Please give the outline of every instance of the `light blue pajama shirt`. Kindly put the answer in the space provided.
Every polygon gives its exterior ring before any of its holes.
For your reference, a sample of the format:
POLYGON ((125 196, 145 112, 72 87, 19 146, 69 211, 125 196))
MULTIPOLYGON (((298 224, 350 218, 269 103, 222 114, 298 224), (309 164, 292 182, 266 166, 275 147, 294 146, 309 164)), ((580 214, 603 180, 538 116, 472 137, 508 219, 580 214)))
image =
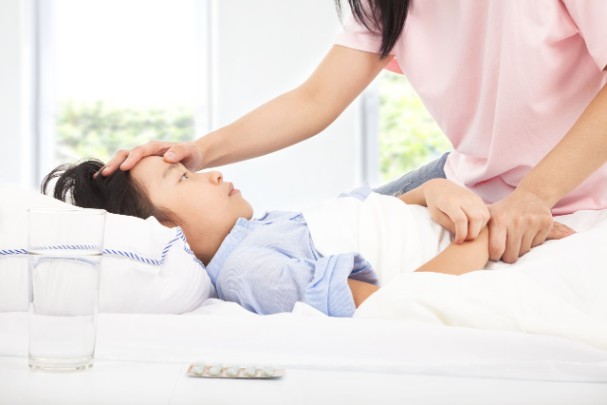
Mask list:
MULTIPOLYGON (((260 314, 270 314, 292 311, 296 302, 301 301, 330 316, 349 317, 354 314, 355 306, 351 292, 347 283, 348 278, 377 284, 377 277, 370 264, 356 252, 327 256, 323 256, 315 249, 308 227, 302 214, 293 212, 274 211, 254 220, 239 219, 206 268, 217 290, 218 298, 237 303, 250 311, 260 314)), ((363 199, 369 195, 370 189, 364 187, 347 195, 363 199)))

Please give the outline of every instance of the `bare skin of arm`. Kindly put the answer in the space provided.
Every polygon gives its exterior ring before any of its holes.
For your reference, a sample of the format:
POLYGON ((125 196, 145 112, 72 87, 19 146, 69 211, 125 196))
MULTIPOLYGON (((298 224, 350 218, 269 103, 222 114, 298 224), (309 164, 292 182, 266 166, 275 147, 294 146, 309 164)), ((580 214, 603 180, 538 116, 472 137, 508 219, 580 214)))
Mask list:
POLYGON ((369 84, 392 58, 379 59, 379 55, 335 45, 329 51, 317 68, 303 84, 257 108, 236 121, 193 142, 180 143, 153 141, 130 150, 121 150, 108 162, 102 172, 106 177, 118 169, 129 170, 143 157, 151 155, 163 155, 167 161, 172 163, 180 161, 191 170, 196 171, 207 168, 248 159, 269 153, 294 144, 316 135, 334 121, 343 111, 369 84))
POLYGON ((302 85, 291 91, 284 94, 254 110, 233 123, 196 141, 197 146, 204 152, 204 167, 210 167, 242 160, 275 151, 312 137, 322 131, 338 117, 345 109, 369 84, 392 58, 381 60, 376 54, 364 52, 340 46, 333 46, 314 72, 302 85))

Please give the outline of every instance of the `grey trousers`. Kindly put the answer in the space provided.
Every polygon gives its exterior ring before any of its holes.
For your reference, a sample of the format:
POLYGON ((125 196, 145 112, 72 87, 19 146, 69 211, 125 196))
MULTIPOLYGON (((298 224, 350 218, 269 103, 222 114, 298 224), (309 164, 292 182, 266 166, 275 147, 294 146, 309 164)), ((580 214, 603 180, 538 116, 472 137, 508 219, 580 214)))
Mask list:
POLYGON ((395 196, 399 196, 417 187, 431 179, 438 178, 446 178, 444 171, 445 162, 449 153, 447 152, 438 159, 404 175, 403 176, 384 185, 380 186, 373 190, 374 191, 380 194, 395 196))

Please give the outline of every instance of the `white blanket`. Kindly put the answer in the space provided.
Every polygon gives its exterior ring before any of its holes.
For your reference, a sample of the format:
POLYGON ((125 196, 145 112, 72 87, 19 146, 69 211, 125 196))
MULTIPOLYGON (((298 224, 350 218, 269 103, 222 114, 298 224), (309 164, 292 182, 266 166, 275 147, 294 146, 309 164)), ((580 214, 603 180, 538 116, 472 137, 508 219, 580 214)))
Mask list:
POLYGON ((323 255, 358 252, 369 261, 378 274, 380 285, 382 285, 400 273, 412 272, 450 244, 450 234, 431 219, 429 212, 425 207, 406 204, 396 198, 372 193, 363 201, 351 196, 329 201, 319 206, 303 210, 303 214, 309 227, 315 248, 323 255))
POLYGON ((359 243, 358 252, 371 252, 372 263, 389 264, 376 266, 384 283, 383 287, 362 304, 355 317, 390 319, 488 329, 518 331, 558 336, 583 342, 607 351, 607 256, 604 250, 607 245, 607 220, 600 221, 590 229, 559 241, 551 241, 535 249, 514 265, 508 266, 489 265, 493 270, 478 271, 459 276, 431 273, 414 273, 412 266, 403 266, 397 262, 409 259, 417 266, 419 260, 428 260, 428 249, 424 250, 423 245, 437 246, 437 240, 422 240, 433 236, 428 232, 418 232, 430 218, 394 199, 373 195, 364 203, 354 202, 350 199, 338 199, 329 209, 304 212, 311 227, 313 241, 321 246, 323 255, 343 250, 343 232, 351 233, 350 239, 359 243), (408 229, 414 229, 418 236, 402 231, 408 223, 408 229), (374 252, 380 252, 380 257, 373 257, 374 252))

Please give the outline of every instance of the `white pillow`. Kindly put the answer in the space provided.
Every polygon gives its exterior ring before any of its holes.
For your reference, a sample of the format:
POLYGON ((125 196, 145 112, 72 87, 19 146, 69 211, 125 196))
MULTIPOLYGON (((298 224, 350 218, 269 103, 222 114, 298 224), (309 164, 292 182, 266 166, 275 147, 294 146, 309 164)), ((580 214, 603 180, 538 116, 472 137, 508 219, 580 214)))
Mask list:
MULTIPOLYGON (((177 314, 192 311, 208 298, 215 296, 215 291, 204 266, 192 253, 180 228, 167 228, 152 217, 145 220, 134 217, 108 213, 106 219, 104 254, 101 265, 100 308, 102 312, 161 313, 177 314)), ((70 206, 63 202, 34 191, 27 191, 7 186, 0 186, 0 311, 27 311, 28 300, 27 287, 27 209, 37 207, 53 207, 70 206)))

